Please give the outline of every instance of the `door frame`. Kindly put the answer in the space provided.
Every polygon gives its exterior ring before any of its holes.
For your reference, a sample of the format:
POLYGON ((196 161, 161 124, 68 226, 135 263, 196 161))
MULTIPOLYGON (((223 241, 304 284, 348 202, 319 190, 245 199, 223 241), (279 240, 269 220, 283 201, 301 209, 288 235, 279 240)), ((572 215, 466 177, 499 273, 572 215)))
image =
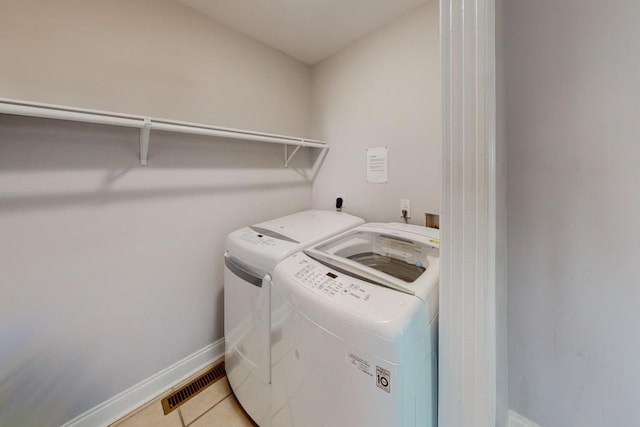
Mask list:
POLYGON ((443 187, 442 191, 439 368, 439 426, 466 427, 505 426, 507 421, 506 308, 506 233, 504 184, 506 179, 503 121, 497 122, 496 65, 496 1, 500 7, 500 0, 439 0, 443 91, 443 187))

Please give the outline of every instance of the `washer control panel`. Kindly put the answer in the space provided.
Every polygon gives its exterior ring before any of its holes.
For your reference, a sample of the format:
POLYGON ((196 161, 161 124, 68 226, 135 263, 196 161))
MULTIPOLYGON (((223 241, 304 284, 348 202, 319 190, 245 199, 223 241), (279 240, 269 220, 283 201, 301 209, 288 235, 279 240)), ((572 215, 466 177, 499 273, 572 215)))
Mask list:
POLYGON ((253 245, 260 246, 258 245, 270 246, 274 246, 277 244, 277 240, 273 238, 259 233, 252 230, 248 230, 239 236, 239 239, 253 245))
POLYGON ((273 286, 287 299, 294 305, 300 307, 307 305, 306 311, 310 308, 309 304, 319 311, 332 309, 328 307, 338 306, 344 309, 332 312, 338 316, 347 316, 350 322, 365 322, 361 325, 382 324, 391 331, 401 327, 408 316, 412 316, 415 310, 424 305, 420 299, 415 296, 356 278, 336 270, 317 261, 302 252, 298 252, 278 264, 273 272, 273 286), (324 306, 328 302, 330 306, 324 306))
POLYGON ((296 254, 291 258, 296 260, 290 268, 294 267, 293 275, 302 285, 332 298, 348 298, 353 301, 357 301, 368 302, 372 297, 372 291, 371 287, 364 283, 345 274, 338 273, 321 264, 309 259, 306 255, 300 254, 296 254))

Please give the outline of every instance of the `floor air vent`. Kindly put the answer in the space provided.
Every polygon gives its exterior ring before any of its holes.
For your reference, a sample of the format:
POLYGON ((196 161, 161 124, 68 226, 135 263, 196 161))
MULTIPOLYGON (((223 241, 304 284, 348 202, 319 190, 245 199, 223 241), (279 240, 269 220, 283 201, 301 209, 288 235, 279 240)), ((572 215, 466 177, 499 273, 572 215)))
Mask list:
POLYGON ((175 391, 168 396, 162 399, 162 406, 165 415, 171 412, 190 399, 202 391, 210 385, 221 379, 226 375, 225 371, 224 360, 209 370, 175 391))

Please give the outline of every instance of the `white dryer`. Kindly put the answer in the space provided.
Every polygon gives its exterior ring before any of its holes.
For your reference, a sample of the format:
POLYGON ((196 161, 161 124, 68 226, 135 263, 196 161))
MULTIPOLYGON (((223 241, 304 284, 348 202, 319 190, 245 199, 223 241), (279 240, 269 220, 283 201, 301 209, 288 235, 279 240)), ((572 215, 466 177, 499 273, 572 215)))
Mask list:
POLYGON ((268 426, 271 418, 270 359, 270 305, 271 273, 278 262, 292 254, 363 223, 363 219, 341 212, 309 210, 240 229, 228 235, 225 257, 224 291, 225 366, 230 385, 240 403, 253 420, 261 426, 268 426))
POLYGON ((322 426, 377 427, 435 427, 437 423, 437 346, 439 263, 439 230, 412 225, 392 224, 366 224, 292 256, 278 264, 273 273, 272 295, 281 297, 283 302, 272 307, 272 361, 273 426, 318 427, 322 426))

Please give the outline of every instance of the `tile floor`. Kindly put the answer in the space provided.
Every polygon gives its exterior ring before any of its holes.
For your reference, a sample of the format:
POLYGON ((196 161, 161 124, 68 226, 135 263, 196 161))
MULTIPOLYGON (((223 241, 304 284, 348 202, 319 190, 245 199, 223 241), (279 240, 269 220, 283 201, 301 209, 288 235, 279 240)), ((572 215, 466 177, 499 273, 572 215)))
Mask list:
MULTIPOLYGON (((164 416, 161 400, 165 395, 147 404, 113 424, 109 427, 143 427, 147 426, 164 427, 257 427, 243 410, 232 393, 226 377, 224 377, 208 387, 197 395, 184 403, 177 409, 164 416)), ((203 372, 211 367, 207 367, 203 372)), ((197 373, 193 378, 201 373, 197 373)), ((183 384, 179 384, 175 389, 183 384)))

